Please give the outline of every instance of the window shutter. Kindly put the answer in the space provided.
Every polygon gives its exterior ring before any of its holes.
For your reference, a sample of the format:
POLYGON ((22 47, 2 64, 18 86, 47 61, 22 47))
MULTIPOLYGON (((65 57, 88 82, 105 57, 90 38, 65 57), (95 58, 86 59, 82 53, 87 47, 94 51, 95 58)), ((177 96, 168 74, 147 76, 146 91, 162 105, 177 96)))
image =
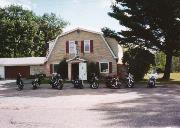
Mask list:
POLYGON ((112 62, 109 62, 109 73, 112 73, 112 62))
POLYGON ((66 41, 66 53, 69 53, 69 41, 66 41))
POLYGON ((50 74, 54 73, 53 72, 53 64, 50 64, 50 74))
POLYGON ((96 66, 98 67, 100 73, 100 69, 99 62, 96 62, 96 66))
POLYGON ((90 40, 90 51, 92 54, 93 50, 93 40, 90 40))
POLYGON ((81 41, 81 53, 84 53, 84 41, 81 41))
POLYGON ((75 44, 78 45, 78 41, 75 41, 75 44))

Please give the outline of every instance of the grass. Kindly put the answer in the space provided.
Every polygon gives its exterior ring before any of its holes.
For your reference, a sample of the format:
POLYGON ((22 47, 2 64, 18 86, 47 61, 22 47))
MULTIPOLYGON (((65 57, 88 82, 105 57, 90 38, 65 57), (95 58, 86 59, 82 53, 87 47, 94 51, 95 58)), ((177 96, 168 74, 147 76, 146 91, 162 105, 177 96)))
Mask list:
MULTIPOLYGON (((165 80, 162 79, 163 75, 163 73, 160 73, 157 80, 157 84, 180 84, 180 73, 171 73, 171 76, 169 81, 165 80)), ((148 79, 148 78, 147 74, 144 78, 145 79, 140 82, 141 83, 146 83, 148 79)))

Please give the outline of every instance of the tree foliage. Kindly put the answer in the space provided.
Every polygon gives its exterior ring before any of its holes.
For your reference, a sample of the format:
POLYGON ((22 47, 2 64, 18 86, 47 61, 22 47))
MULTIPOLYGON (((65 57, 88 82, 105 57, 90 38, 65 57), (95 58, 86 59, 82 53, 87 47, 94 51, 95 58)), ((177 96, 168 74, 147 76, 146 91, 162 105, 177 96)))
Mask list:
POLYGON ((116 5, 115 3, 112 7, 112 12, 109 13, 110 16, 118 20, 120 24, 121 25, 127 27, 127 29, 116 33, 113 30, 106 28, 103 29, 104 34, 107 36, 115 37, 122 44, 128 47, 143 47, 154 50, 159 50, 165 53, 166 55, 166 61, 164 78, 169 80, 170 75, 172 56, 175 56, 179 54, 180 48, 180 1, 178 0, 116 0, 116 5))
POLYGON ((139 81, 139 80, 143 79, 145 74, 149 71, 151 65, 155 65, 155 57, 152 53, 147 50, 146 50, 139 48, 134 48, 132 49, 127 50, 129 51, 125 51, 123 58, 123 63, 128 65, 129 71, 131 73, 134 75, 135 80, 139 81))
MULTIPOLYGON (((160 69, 160 72, 164 72, 165 68, 164 70, 165 67, 166 61, 166 55, 162 52, 157 52, 155 55, 156 68, 160 69)), ((180 72, 180 57, 173 57, 173 59, 171 60, 173 60, 171 72, 180 72)))
POLYGON ((13 5, 8 7, 2 8, 0 8, 0 57, 15 57, 40 56, 44 56, 46 51, 45 52, 45 48, 46 42, 52 40, 56 36, 62 32, 62 30, 67 24, 65 21, 60 18, 56 17, 56 15, 54 14, 45 14, 42 16, 38 16, 34 13, 32 11, 23 9, 21 6, 15 6, 13 5))

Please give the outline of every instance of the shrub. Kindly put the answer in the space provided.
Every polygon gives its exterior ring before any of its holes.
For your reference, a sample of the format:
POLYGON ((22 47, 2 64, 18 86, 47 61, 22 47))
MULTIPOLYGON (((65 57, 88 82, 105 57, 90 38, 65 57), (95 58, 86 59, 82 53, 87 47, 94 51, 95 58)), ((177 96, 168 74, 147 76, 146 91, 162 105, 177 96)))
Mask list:
POLYGON ((89 81, 90 78, 92 73, 94 73, 99 76, 100 75, 99 66, 98 64, 93 62, 89 62, 88 64, 87 62, 87 77, 89 81))
POLYGON ((59 73, 62 77, 63 79, 67 79, 68 77, 68 65, 66 61, 66 58, 65 58, 59 63, 57 73, 59 73))
POLYGON ((137 80, 138 81, 143 79, 145 74, 149 71, 151 65, 155 65, 155 57, 150 51, 140 48, 133 48, 135 49, 130 49, 124 53, 123 59, 123 63, 128 65, 129 71, 130 73, 134 75, 135 80, 137 80))

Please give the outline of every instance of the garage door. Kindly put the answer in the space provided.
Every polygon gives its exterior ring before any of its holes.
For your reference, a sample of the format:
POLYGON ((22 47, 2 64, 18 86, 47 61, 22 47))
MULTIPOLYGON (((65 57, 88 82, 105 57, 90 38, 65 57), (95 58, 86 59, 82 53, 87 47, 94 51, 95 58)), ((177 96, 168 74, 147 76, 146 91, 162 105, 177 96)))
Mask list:
POLYGON ((25 78, 29 77, 30 73, 30 66, 6 66, 5 69, 5 78, 16 78, 18 73, 21 73, 22 77, 25 78))

